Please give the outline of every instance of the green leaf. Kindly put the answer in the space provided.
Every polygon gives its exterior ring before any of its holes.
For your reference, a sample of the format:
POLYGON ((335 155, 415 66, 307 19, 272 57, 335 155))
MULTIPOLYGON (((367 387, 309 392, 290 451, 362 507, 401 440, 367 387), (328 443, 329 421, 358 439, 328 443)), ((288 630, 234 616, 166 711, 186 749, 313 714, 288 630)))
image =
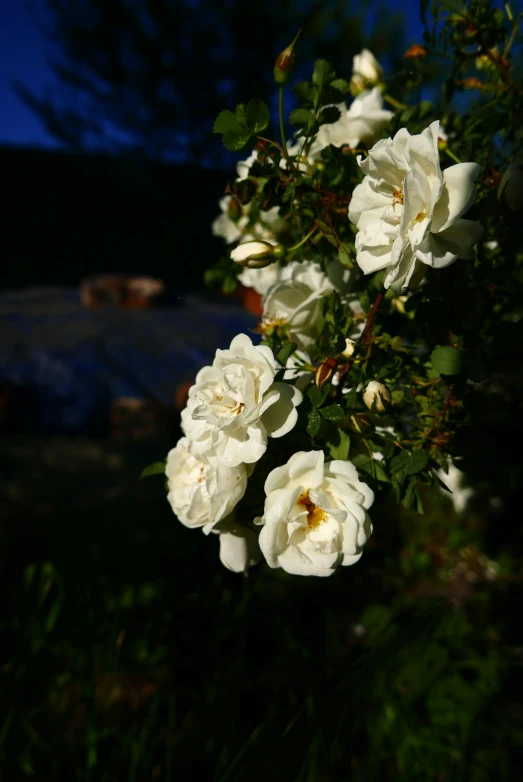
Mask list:
POLYGON ((333 404, 321 409, 321 414, 326 420, 333 421, 338 421, 344 418, 345 414, 342 408, 339 404, 333 404))
POLYGON ((308 130, 312 126, 313 122, 313 118, 309 110, 304 108, 298 108, 291 111, 289 117, 289 121, 291 125, 303 127, 308 130))
POLYGON ((321 418, 319 413, 317 410, 313 410, 309 413, 308 420, 307 431, 310 436, 314 438, 318 435, 320 429, 321 423, 321 418))
POLYGON ((315 62, 312 80, 314 85, 321 91, 324 87, 335 79, 335 72, 329 62, 323 59, 320 59, 315 62))
POLYGON ((344 430, 337 428, 332 439, 328 444, 329 453, 332 459, 347 460, 350 448, 350 437, 344 430))
POLYGON ((292 91, 301 99, 309 103, 314 104, 318 94, 318 90, 315 86, 308 82, 300 82, 292 87, 292 91))
POLYGON ((297 344, 291 341, 285 344, 280 350, 277 355, 277 361, 284 367, 285 367, 290 356, 295 352, 297 348, 297 344))
POLYGON ((142 479, 156 474, 165 473, 165 461, 156 462, 148 466, 143 469, 140 475, 140 479, 142 479))
POLYGON ((463 352, 449 346, 435 347, 431 355, 431 362, 434 369, 438 374, 451 375, 459 374, 462 370, 463 366, 463 352))
POLYGON ((392 460, 391 465, 393 472, 403 472, 404 477, 405 476, 413 475, 423 470, 428 464, 429 459, 427 453, 422 450, 414 450, 411 455, 408 451, 403 451, 392 460))
POLYGON ((240 131, 241 129, 237 119, 233 112, 228 110, 223 110, 218 116, 215 121, 212 132, 224 134, 230 131, 240 131))
POLYGON ((222 139, 224 146, 230 151, 237 151, 243 149, 248 142, 251 136, 250 132, 242 131, 229 131, 223 135, 222 139))
POLYGON ((235 116, 238 123, 239 123, 240 129, 246 129, 247 125, 247 118, 246 109, 244 104, 237 104, 235 111, 235 116))
POLYGON ((338 250, 338 259, 341 264, 347 268, 353 268, 354 265, 351 260, 351 248, 347 245, 342 243, 338 250))
POLYGON ((352 462, 358 469, 366 472, 376 479, 382 482, 390 482, 390 479, 382 465, 382 463, 372 458, 367 453, 361 453, 356 455, 352 458, 352 462))
POLYGON ((350 91, 350 83, 342 78, 338 78, 330 83, 330 87, 338 91, 343 95, 347 95, 350 91))
POLYGON ((269 110, 266 104, 261 99, 251 99, 248 104, 246 110, 246 124, 253 135, 261 132, 268 126, 270 119, 269 110))
POLYGON ((326 396, 325 387, 322 392, 313 384, 307 391, 307 395, 313 407, 316 408, 321 406, 325 400, 326 396))

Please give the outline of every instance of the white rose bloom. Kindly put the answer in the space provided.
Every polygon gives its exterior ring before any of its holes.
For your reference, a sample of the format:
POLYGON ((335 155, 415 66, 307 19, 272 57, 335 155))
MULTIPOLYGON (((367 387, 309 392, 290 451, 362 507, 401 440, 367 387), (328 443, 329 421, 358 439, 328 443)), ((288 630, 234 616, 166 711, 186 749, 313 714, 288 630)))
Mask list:
POLYGON ((230 513, 243 496, 247 485, 248 469, 244 464, 231 468, 224 465, 212 454, 200 455, 188 438, 182 437, 168 455, 165 473, 167 477, 169 490, 167 498, 175 514, 184 525, 191 528, 202 527, 207 532, 218 522, 230 513))
POLYGON ((253 289, 263 297, 272 285, 277 281, 280 268, 279 263, 274 263, 258 269, 244 268, 238 276, 238 280, 243 286, 253 289))
POLYGON ((252 226, 250 213, 251 207, 250 203, 241 206, 241 214, 238 220, 233 220, 229 215, 229 206, 233 196, 229 195, 224 197, 218 202, 222 213, 212 223, 212 234, 221 237, 228 245, 242 239, 246 241, 251 239, 274 240, 275 233, 284 225, 284 221, 280 218, 278 205, 268 210, 260 210, 258 222, 252 226))
POLYGON ((449 461, 447 474, 441 469, 437 471, 438 478, 447 486, 451 493, 450 495, 443 491, 446 496, 450 498, 456 512, 460 514, 464 512, 470 499, 476 494, 472 487, 466 485, 465 476, 463 472, 451 461, 449 461))
POLYGON ((302 349, 313 343, 316 337, 316 325, 320 314, 319 303, 322 296, 334 290, 333 284, 316 263, 304 261, 305 262, 292 262, 282 268, 277 281, 268 291, 263 302, 264 311, 262 324, 285 324, 288 328, 289 337, 302 349))
POLYGON ((242 181, 248 178, 252 164, 257 160, 258 154, 256 149, 251 152, 251 153, 245 161, 239 161, 236 166, 237 176, 237 181, 242 181))
POLYGON ((303 400, 301 392, 286 382, 274 382, 277 366, 271 350, 265 346, 254 346, 248 335, 240 334, 233 339, 228 350, 217 350, 213 365, 205 367, 199 371, 194 385, 190 388, 187 406, 182 413, 182 428, 186 436, 191 439, 196 452, 216 455, 222 463, 230 467, 254 463, 262 457, 266 450, 268 437, 280 437, 288 433, 294 426, 297 420, 296 406, 303 400))
POLYGON ((229 206, 232 196, 224 196, 218 203, 222 212, 212 223, 212 231, 213 235, 223 238, 227 244, 238 241, 242 236, 249 221, 248 212, 245 207, 242 207, 242 214, 238 221, 233 221, 228 213, 229 206))
POLYGON ((250 567, 259 562, 262 557, 258 541, 259 535, 255 531, 238 524, 233 520, 225 519, 220 526, 219 532, 220 560, 225 567, 234 572, 241 573, 246 571, 250 567))
POLYGON ((361 52, 353 57, 353 76, 359 77, 368 82, 375 82, 380 80, 383 74, 383 71, 380 64, 370 50, 364 48, 361 52))
POLYGON ((484 229, 478 223, 461 218, 474 202, 476 195, 475 181, 480 169, 476 163, 460 163, 440 172, 438 141, 439 124, 437 120, 421 134, 411 135, 404 127, 393 138, 378 141, 370 151, 367 159, 357 159, 366 177, 354 190, 349 208, 349 218, 359 229, 356 236, 357 262, 365 274, 388 268, 385 287, 391 286, 396 290, 419 284, 424 264, 441 269, 459 258, 472 259, 474 246, 481 237, 484 229))
POLYGON ((265 484, 266 499, 263 517, 255 522, 263 525, 259 539, 259 545, 270 567, 275 568, 281 567, 289 573, 300 575, 329 576, 340 565, 351 565, 360 559, 362 548, 373 530, 367 511, 374 499, 373 491, 358 478, 357 470, 351 462, 338 460, 324 464, 323 450, 295 453, 286 465, 274 469, 269 475, 265 484))
POLYGON ((356 147, 362 142, 368 145, 373 143, 392 118, 393 112, 384 109, 382 96, 380 88, 376 87, 371 90, 364 91, 353 100, 348 110, 344 102, 337 106, 341 114, 340 118, 335 122, 321 125, 317 136, 310 148, 310 159, 314 160, 320 157, 321 150, 331 145, 338 148, 347 145, 351 147, 356 147))

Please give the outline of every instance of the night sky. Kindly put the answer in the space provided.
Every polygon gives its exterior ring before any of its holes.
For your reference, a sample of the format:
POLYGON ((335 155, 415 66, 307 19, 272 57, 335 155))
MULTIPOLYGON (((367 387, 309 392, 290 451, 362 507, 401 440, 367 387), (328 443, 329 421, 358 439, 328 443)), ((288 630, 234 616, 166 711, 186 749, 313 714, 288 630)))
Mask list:
MULTIPOLYGON (((52 79, 46 61, 51 52, 51 46, 43 37, 37 28, 30 12, 31 7, 40 13, 44 7, 44 0, 31 0, 29 5, 20 0, 3 0, 0 10, 0 144, 4 143, 22 145, 57 146, 57 142, 41 127, 40 123, 12 89, 12 80, 19 80, 38 93, 44 85, 51 83, 52 79)), ((419 0, 395 0, 393 8, 405 12, 408 37, 413 42, 421 38, 422 28, 419 18, 419 0)))

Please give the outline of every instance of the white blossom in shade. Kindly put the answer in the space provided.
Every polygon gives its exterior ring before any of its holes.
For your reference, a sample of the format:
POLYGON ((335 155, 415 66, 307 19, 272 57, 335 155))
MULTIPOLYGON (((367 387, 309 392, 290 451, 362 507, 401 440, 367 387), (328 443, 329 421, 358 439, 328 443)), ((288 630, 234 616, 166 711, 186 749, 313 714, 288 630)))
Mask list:
POLYGON ((248 178, 252 164, 257 160, 258 153, 256 149, 251 152, 251 154, 243 161, 239 161, 236 166, 237 176, 237 181, 242 181, 248 178))
POLYGON ((262 557, 258 540, 259 536, 257 532, 237 523, 232 516, 219 523, 217 530, 219 534, 219 552, 220 560, 227 569, 240 574, 259 562, 262 557))
POLYGON ((451 494, 444 492, 446 496, 450 498, 456 512, 460 514, 464 512, 470 499, 476 494, 472 487, 466 485, 465 475, 455 464, 452 460, 448 462, 448 472, 445 472, 441 469, 437 471, 437 476, 447 487, 450 490, 451 494))
POLYGON ((241 213, 237 219, 232 219, 230 213, 231 201, 234 196, 226 195, 218 202, 222 213, 212 222, 212 231, 213 235, 220 237, 228 244, 242 240, 247 241, 253 239, 269 241, 274 241, 276 233, 284 227, 285 223, 279 215, 279 207, 275 206, 268 210, 259 210, 259 219, 253 222, 250 203, 240 206, 241 213))
POLYGON ((328 576, 340 565, 351 565, 359 560, 364 545, 371 533, 372 527, 367 511, 374 499, 373 491, 360 480, 353 464, 348 461, 335 460, 325 464, 323 450, 295 453, 286 465, 276 468, 269 474, 265 483, 266 498, 263 517, 254 520, 258 524, 262 524, 259 541, 260 548, 270 567, 280 567, 292 574, 301 575, 328 576))
POLYGON ((358 264, 365 274, 388 269, 384 287, 398 290, 416 286, 422 279, 424 266, 443 268, 459 258, 472 259, 474 246, 483 234, 483 226, 462 217, 472 205, 476 196, 475 182, 480 170, 476 163, 461 163, 440 171, 438 140, 439 124, 437 120, 419 135, 411 135, 404 127, 394 137, 376 142, 365 161, 360 157, 358 162, 365 174, 364 180, 354 190, 349 208, 349 218, 359 229, 355 240, 358 264))
POLYGON ((243 236, 249 221, 248 209, 245 206, 241 207, 242 213, 238 220, 233 220, 229 214, 229 207, 231 202, 232 196, 229 195, 224 197, 218 202, 222 213, 212 222, 212 231, 213 235, 223 238, 226 243, 230 244, 237 241, 243 236))
POLYGON ((280 268, 279 264, 276 262, 260 269, 244 268, 238 276, 239 282, 245 287, 254 289, 259 295, 264 296, 272 285, 274 285, 277 280, 280 268))
POLYGON ((393 112, 383 108, 383 100, 381 91, 378 86, 370 90, 364 91, 353 100, 349 108, 343 103, 336 106, 340 112, 341 116, 336 122, 321 125, 317 136, 310 148, 309 159, 314 160, 319 159, 321 150, 331 145, 338 148, 345 146, 356 147, 362 142, 368 145, 374 143, 393 116, 393 112))
POLYGON ((370 50, 365 47, 361 52, 353 57, 353 76, 359 77, 366 82, 377 82, 382 78, 383 72, 381 65, 370 50))
POLYGON ((165 472, 167 477, 169 490, 167 498, 175 514, 185 526, 193 528, 202 527, 207 531, 229 514, 243 496, 247 485, 248 469, 243 463, 235 467, 227 467, 218 460, 216 456, 210 453, 203 455, 196 450, 193 443, 184 436, 168 454, 165 472))
POLYGON ((322 296, 331 292, 334 288, 333 284, 316 263, 304 261, 302 262, 292 262, 282 268, 276 282, 268 291, 263 301, 263 313, 262 328, 272 325, 286 325, 288 332, 289 338, 296 342, 301 349, 305 349, 314 342, 316 335, 316 328, 320 313, 319 303, 322 296))
POLYGON ((223 464, 233 467, 243 464, 253 464, 261 458, 267 449, 267 437, 280 437, 291 431, 297 420, 296 406, 302 401, 302 392, 285 382, 274 382, 277 365, 271 350, 266 346, 254 346, 248 335, 240 334, 234 338, 228 350, 217 350, 213 364, 200 370, 195 383, 189 390, 187 406, 182 413, 182 428, 186 436, 190 438, 196 452, 206 455, 216 455, 223 464))

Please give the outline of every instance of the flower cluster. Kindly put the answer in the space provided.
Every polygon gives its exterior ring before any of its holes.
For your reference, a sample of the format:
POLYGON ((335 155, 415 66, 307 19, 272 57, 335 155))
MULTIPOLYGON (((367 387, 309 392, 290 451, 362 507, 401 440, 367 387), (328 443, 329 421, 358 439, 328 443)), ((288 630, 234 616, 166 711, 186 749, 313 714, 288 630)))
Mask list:
MULTIPOLYGON (((311 82, 294 86, 301 105, 289 115, 297 135, 276 142, 261 135, 271 118, 261 100, 221 113, 214 126, 230 149, 240 149, 253 141, 255 149, 237 165, 236 176, 229 184, 212 229, 229 247, 211 277, 230 292, 238 282, 259 297, 260 321, 255 336, 237 335, 227 350, 217 349, 213 363, 199 371, 182 415, 183 437, 168 455, 166 466, 171 507, 183 525, 219 535, 221 562, 238 573, 264 558, 270 568, 281 568, 294 575, 329 576, 339 567, 356 563, 373 528, 367 510, 389 486, 404 505, 423 511, 422 483, 440 482, 450 455, 449 444, 463 406, 447 379, 464 371, 464 343, 451 333, 449 344, 431 344, 416 325, 417 313, 439 283, 426 271, 443 269, 458 260, 472 261, 484 228, 466 215, 476 202, 480 165, 475 162, 458 162, 439 120, 424 109, 408 129, 401 122, 405 106, 387 94, 382 67, 367 48, 354 57, 351 79, 340 79, 326 60, 316 62, 311 82)), ((278 58, 275 77, 281 97, 293 71, 295 42, 278 58)))

